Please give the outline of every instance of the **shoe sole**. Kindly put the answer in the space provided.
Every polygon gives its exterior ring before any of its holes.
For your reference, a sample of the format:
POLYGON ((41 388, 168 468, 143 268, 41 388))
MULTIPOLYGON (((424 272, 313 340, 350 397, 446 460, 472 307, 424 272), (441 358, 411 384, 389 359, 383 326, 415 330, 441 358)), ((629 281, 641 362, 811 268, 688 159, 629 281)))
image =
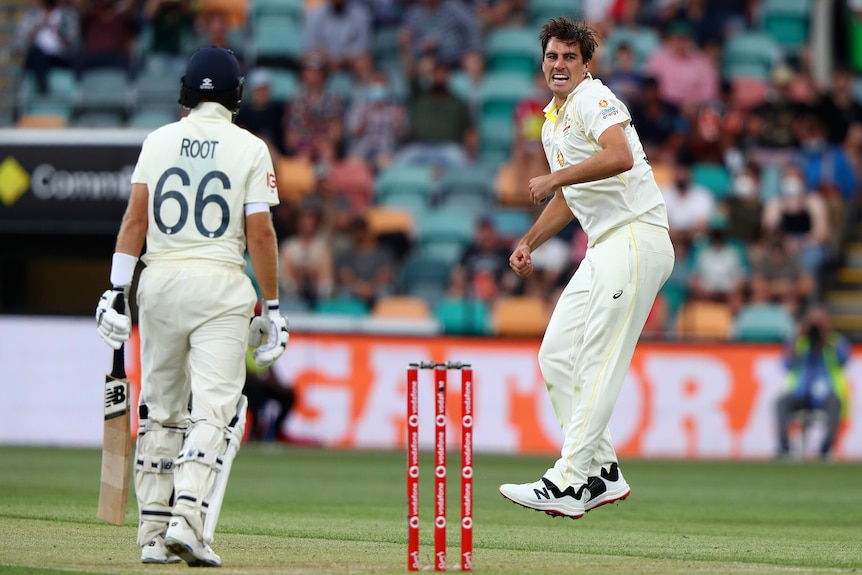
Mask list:
POLYGON ((526 509, 542 512, 552 517, 566 517, 575 520, 583 517, 584 513, 577 515, 575 515, 554 509, 541 509, 526 505, 507 496, 500 491, 501 496, 505 499, 523 507, 526 509))
POLYGON ((175 558, 161 560, 153 558, 142 558, 140 563, 147 564, 175 564, 183 561, 180 557, 173 557, 175 558))
POLYGON ((188 564, 189 567, 221 567, 221 563, 216 563, 205 561, 200 559, 193 553, 191 548, 184 543, 174 539, 165 539, 165 547, 171 552, 179 557, 188 564))
MULTIPOLYGON (((613 495, 609 496, 598 503, 589 507, 585 506, 585 513, 602 506, 620 501, 624 501, 631 493, 631 489, 627 487, 623 493, 619 495, 613 495)), ((603 494, 603 495, 607 496, 607 494, 603 494)))

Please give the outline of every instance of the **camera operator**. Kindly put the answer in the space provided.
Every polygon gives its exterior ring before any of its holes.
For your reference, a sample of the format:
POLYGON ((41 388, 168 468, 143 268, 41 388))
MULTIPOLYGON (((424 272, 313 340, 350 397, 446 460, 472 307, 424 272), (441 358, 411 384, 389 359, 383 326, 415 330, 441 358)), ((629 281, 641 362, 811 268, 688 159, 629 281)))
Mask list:
POLYGON ((786 345, 784 353, 784 365, 788 371, 787 390, 778 400, 777 411, 779 442, 779 457, 783 458, 789 455, 788 429, 794 415, 799 412, 821 411, 825 414, 826 432, 819 450, 820 459, 829 459, 840 421, 847 410, 847 384, 843 370, 852 350, 848 339, 831 328, 828 314, 822 306, 815 305, 809 309, 801 321, 795 339, 786 345))

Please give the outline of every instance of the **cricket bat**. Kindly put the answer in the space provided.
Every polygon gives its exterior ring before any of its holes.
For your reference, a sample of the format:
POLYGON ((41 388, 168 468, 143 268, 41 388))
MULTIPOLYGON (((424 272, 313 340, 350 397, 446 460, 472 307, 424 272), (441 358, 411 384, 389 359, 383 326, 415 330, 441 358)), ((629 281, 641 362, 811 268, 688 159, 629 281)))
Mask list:
MULTIPOLYGON (((97 517, 102 520, 117 525, 124 525, 130 485, 131 467, 131 439, 130 435, 129 382, 126 378, 124 362, 124 345, 114 351, 112 372, 106 376, 104 395, 104 424, 100 490, 97 517)), ((115 301, 114 308, 118 313, 125 313, 125 303, 124 294, 120 294, 115 301)))

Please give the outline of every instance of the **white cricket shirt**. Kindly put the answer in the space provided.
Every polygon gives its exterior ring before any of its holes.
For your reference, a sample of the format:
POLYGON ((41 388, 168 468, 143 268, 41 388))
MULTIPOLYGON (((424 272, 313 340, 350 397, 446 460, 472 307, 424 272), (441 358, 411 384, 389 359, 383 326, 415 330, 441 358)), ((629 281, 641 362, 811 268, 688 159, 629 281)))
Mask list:
POLYGON ((148 185, 149 196, 146 253, 142 258, 145 263, 170 260, 204 259, 244 265, 245 239, 245 204, 264 203, 272 206, 279 203, 275 175, 269 150, 262 140, 232 123, 230 111, 215 102, 203 102, 179 121, 162 127, 151 133, 144 142, 131 181, 148 185))
POLYGON ((551 171, 557 171, 584 161, 601 150, 598 140, 602 133, 611 125, 622 124, 634 159, 633 167, 628 171, 610 178, 562 187, 562 191, 567 203, 587 235, 589 246, 593 245, 611 229, 636 221, 668 228, 666 209, 662 195, 635 129, 631 124, 631 116, 627 108, 601 81, 588 76, 569 95, 561 110, 557 109, 554 100, 544 109, 546 118, 542 130, 542 142, 551 171))

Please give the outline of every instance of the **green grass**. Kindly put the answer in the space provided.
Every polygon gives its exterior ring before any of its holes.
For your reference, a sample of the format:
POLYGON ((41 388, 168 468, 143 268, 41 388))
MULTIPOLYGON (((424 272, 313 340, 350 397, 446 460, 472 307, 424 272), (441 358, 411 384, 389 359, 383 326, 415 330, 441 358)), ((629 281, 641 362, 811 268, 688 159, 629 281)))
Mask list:
MULTIPOLYGON (((580 575, 628 573, 680 574, 701 573, 822 573, 853 572, 862 569, 862 465, 809 463, 623 461, 622 468, 634 491, 628 501, 595 510, 579 520, 557 519, 513 505, 497 494, 498 483, 533 481, 552 463, 551 458, 476 455, 474 571, 481 573, 576 573, 580 575)), ((352 452, 267 445, 244 445, 235 464, 214 547, 225 562, 220 574, 406 573, 405 455, 399 452, 352 452)), ((95 519, 99 480, 100 451, 0 446, 0 574, 181 573, 188 567, 141 565, 135 541, 136 507, 132 498, 124 527, 109 526, 95 519)), ((423 459, 422 494, 422 565, 431 565, 432 549, 430 459, 423 459)), ((449 566, 458 563, 458 490, 456 471, 449 486, 449 566)))

